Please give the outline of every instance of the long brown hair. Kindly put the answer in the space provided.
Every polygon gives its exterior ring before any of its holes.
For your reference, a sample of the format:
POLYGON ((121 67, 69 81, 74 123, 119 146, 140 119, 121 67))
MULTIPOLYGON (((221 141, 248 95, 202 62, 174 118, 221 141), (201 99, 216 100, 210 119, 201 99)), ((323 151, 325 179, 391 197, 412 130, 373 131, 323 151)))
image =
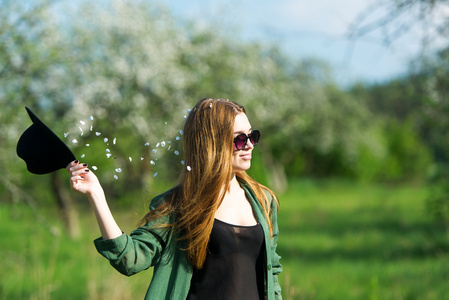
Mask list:
MULTIPOLYGON (((165 202, 156 209, 151 211, 141 220, 141 224, 168 214, 174 215, 174 224, 165 224, 161 226, 173 227, 179 234, 179 240, 186 240, 186 249, 189 260, 194 267, 200 269, 203 265, 206 257, 209 238, 214 221, 215 213, 223 200, 231 179, 232 173, 233 133, 235 117, 240 113, 246 113, 244 107, 234 102, 223 99, 215 99, 205 98, 198 102, 189 114, 184 127, 184 142, 185 166, 180 177, 180 183, 170 191, 169 195, 165 202)), ((267 188, 259 184, 248 176, 245 172, 239 172, 235 175, 248 183, 255 193, 262 206, 271 231, 272 225, 269 218, 270 210, 269 200, 264 190, 272 194, 275 198, 274 193, 267 188)))

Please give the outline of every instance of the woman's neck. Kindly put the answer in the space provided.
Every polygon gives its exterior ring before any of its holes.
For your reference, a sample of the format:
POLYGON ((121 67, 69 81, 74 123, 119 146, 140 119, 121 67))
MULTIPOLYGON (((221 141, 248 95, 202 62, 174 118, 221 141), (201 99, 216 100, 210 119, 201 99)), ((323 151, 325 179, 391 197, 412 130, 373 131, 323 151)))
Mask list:
POLYGON ((225 194, 222 201, 218 207, 215 213, 215 218, 228 223, 231 224, 243 226, 251 226, 258 224, 252 208, 251 204, 246 196, 244 189, 240 185, 237 179, 236 174, 232 174, 232 176, 225 194))
POLYGON ((235 172, 233 173, 232 173, 230 182, 228 188, 227 192, 230 193, 236 190, 236 189, 240 189, 240 185, 237 179, 235 172))

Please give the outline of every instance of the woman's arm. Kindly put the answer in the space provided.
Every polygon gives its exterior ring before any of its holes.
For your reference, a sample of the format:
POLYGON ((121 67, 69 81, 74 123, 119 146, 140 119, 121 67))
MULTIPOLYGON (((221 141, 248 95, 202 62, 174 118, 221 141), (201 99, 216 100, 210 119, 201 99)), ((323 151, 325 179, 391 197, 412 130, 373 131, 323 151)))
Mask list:
POLYGON ((70 175, 70 182, 72 190, 84 195, 88 198, 94 211, 103 240, 113 239, 122 235, 122 232, 115 221, 107 203, 103 189, 98 179, 94 173, 87 168, 87 164, 82 164, 77 160, 68 164, 67 169, 70 175))

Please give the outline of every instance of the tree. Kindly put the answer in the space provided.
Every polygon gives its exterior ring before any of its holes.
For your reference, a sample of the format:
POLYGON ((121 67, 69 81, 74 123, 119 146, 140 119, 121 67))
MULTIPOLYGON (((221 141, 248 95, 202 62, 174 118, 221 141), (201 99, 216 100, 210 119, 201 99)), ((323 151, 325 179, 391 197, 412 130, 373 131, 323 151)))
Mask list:
MULTIPOLYGON (((0 167, 9 172, 2 175, 2 180, 5 188, 9 190, 11 197, 17 192, 15 187, 30 188, 35 191, 35 187, 41 183, 45 184, 48 177, 35 178, 36 182, 32 183, 31 178, 20 173, 23 166, 18 167, 18 160, 15 154, 15 147, 19 134, 27 128, 23 125, 30 123, 24 109, 25 105, 35 108, 36 114, 47 110, 46 119, 56 121, 61 120, 66 109, 68 100, 65 94, 59 89, 64 85, 63 76, 58 76, 60 66, 66 58, 64 52, 58 47, 60 35, 56 28, 48 21, 50 3, 46 1, 38 3, 26 4, 14 1, 7 1, 2 4, 0 14, 0 100, 2 123, 2 129, 0 135, 0 146, 3 150, 0 159, 0 167)), ((76 236, 78 232, 76 213, 72 208, 71 200, 59 187, 59 175, 55 173, 50 179, 50 183, 54 191, 53 195, 58 204, 62 218, 66 224, 69 234, 76 236)))
MULTIPOLYGON (((445 13, 449 7, 449 3, 444 0, 402 0, 398 1, 386 0, 372 5, 362 12, 349 29, 349 38, 355 41, 374 32, 380 32, 383 44, 389 46, 401 36, 419 27, 423 50, 431 49, 431 52, 416 59, 411 65, 411 70, 409 75, 395 82, 402 86, 394 89, 403 97, 407 94, 407 104, 401 114, 413 120, 413 126, 419 133, 422 140, 432 151, 434 162, 433 173, 430 179, 438 185, 427 201, 429 211, 436 217, 449 225, 449 191, 446 187, 449 177, 446 171, 449 164, 449 141, 447 131, 449 124, 447 118, 449 111, 449 83, 448 79, 449 71, 449 18, 445 13), (373 17, 378 10, 382 11, 379 18, 373 17), (441 49, 436 51, 435 47, 441 49), (371 16, 372 20, 368 20, 371 16)), ((390 87, 394 86, 390 82, 390 87)))
POLYGON ((142 190, 156 182, 160 185, 169 180, 171 186, 182 167, 181 129, 188 109, 203 97, 226 98, 245 104, 252 123, 261 130, 263 139, 258 147, 264 148, 258 170, 265 170, 268 184, 281 192, 285 185, 285 175, 322 174, 361 176, 363 168, 357 167, 366 155, 378 161, 386 155, 381 129, 365 106, 334 84, 331 71, 325 63, 312 60, 293 62, 274 46, 266 46, 256 43, 243 43, 224 30, 176 20, 165 8, 141 2, 114 1, 111 5, 85 4, 69 14, 59 7, 59 18, 48 17, 56 13, 50 2, 32 5, 8 2, 8 9, 3 10, 0 50, 3 69, 0 79, 0 97, 1 113, 5 118, 2 144, 8 155, 0 159, 1 166, 8 169, 13 158, 16 165, 15 185, 29 188, 32 194, 58 195, 62 199, 64 194, 58 173, 38 179, 44 187, 50 182, 52 188, 45 191, 36 184, 36 178, 24 173, 23 165, 18 166, 14 150, 19 134, 25 129, 22 122, 29 122, 23 108, 24 103, 31 107, 69 145, 77 157, 94 167, 111 199, 125 199, 124 194, 141 196, 142 190), (13 22, 21 22, 19 27, 13 22))

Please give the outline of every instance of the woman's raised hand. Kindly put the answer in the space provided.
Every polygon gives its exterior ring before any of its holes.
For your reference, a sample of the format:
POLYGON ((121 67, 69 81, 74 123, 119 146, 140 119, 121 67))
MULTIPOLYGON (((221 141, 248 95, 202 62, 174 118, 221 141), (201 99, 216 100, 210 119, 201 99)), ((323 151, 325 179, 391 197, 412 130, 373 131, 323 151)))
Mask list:
POLYGON ((84 163, 81 163, 77 160, 76 160, 68 164, 66 168, 70 175, 70 182, 72 190, 73 190, 79 193, 87 196, 91 196, 97 192, 102 192, 102 188, 97 177, 92 171, 87 168, 88 165, 84 163))
POLYGON ((112 239, 120 236, 122 232, 116 223, 110 211, 102 188, 95 174, 87 168, 87 164, 81 163, 77 160, 76 160, 68 164, 66 168, 70 175, 70 182, 72 190, 84 195, 87 196, 91 203, 96 216, 97 220, 103 239, 112 239))

